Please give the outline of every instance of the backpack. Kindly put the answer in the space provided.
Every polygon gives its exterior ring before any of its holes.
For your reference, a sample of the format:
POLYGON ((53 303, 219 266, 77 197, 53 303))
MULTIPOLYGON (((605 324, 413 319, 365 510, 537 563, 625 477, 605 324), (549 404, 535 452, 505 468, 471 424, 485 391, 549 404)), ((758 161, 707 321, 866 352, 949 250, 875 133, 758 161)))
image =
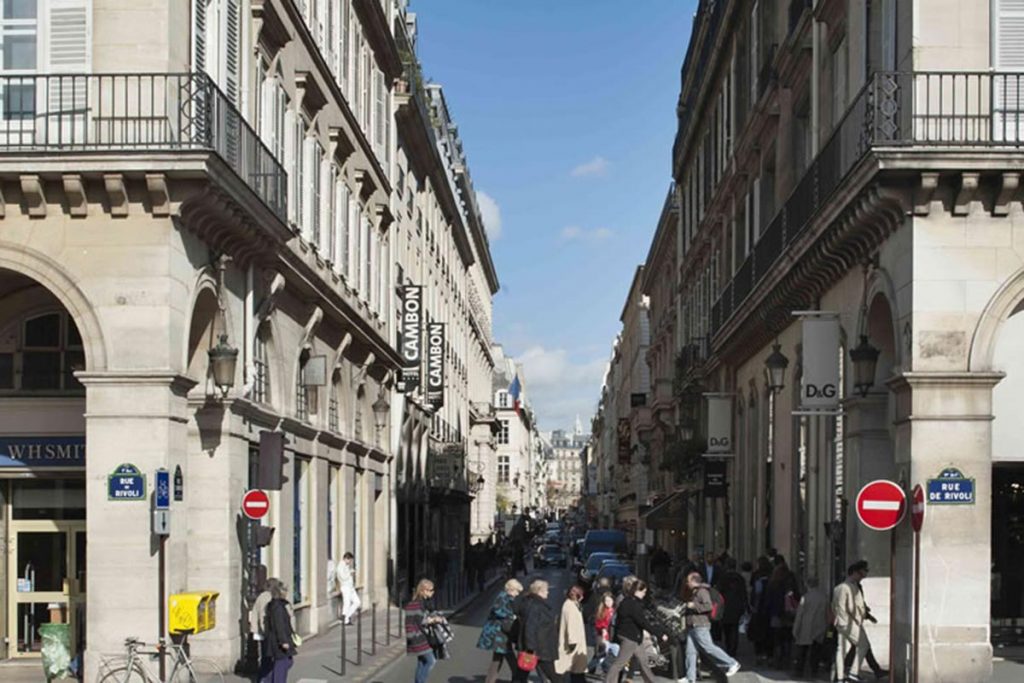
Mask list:
POLYGON ((725 598, 715 587, 707 586, 711 603, 711 610, 708 617, 711 622, 718 622, 722 620, 725 612, 725 598))

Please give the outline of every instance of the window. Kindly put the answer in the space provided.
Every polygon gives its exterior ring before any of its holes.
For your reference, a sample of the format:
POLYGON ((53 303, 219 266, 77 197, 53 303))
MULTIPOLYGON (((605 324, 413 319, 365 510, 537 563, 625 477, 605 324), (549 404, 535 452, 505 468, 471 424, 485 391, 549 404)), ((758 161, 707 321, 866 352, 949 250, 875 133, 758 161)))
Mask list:
POLYGON ((499 425, 500 427, 497 439, 498 444, 506 445, 510 443, 509 420, 505 419, 499 421, 499 425))
POLYGON ((510 456, 506 455, 499 455, 497 459, 497 478, 499 484, 507 484, 510 479, 510 456))
POLYGON ((296 407, 295 414, 298 419, 305 421, 309 420, 309 394, 304 381, 304 373, 310 357, 308 350, 303 350, 300 356, 296 378, 296 407))
POLYGON ((293 568, 293 604, 300 604, 309 601, 310 541, 310 502, 309 498, 310 484, 310 463, 306 458, 295 457, 293 467, 293 568))
POLYGON ((302 139, 303 150, 301 160, 304 166, 303 173, 303 181, 299 191, 304 195, 300 215, 302 222, 302 232, 305 237, 315 248, 319 247, 320 236, 321 188, 321 168, 324 155, 323 150, 313 136, 308 136, 302 139))
POLYGON ((349 81, 349 67, 350 39, 350 14, 351 10, 349 0, 342 0, 340 4, 341 22, 340 43, 338 47, 339 61, 338 71, 339 83, 344 94, 348 97, 346 87, 349 81))
POLYGON ((293 226, 300 227, 304 224, 304 194, 306 190, 304 183, 305 165, 304 155, 306 147, 306 126, 299 112, 289 111, 288 115, 291 120, 290 131, 287 140, 285 155, 285 167, 289 169, 288 175, 290 182, 288 201, 289 211, 289 219, 293 226))
POLYGON ((82 340, 78 330, 70 316, 64 311, 44 314, 23 320, 14 334, 0 338, 0 390, 55 392, 81 392, 84 388, 74 376, 74 371, 84 369, 85 364, 82 340))
POLYGON ((507 408, 512 407, 511 404, 509 394, 507 391, 503 390, 498 392, 497 393, 497 407, 502 408, 507 408))
POLYGON ((360 294, 366 302, 370 300, 370 276, 372 265, 371 236, 372 227, 368 216, 363 213, 362 220, 362 227, 359 238, 360 242, 360 269, 359 286, 360 294))
MULTIPOLYGON (((37 0, 4 0, 0 9, 0 47, 2 45, 0 71, 5 75, 33 72, 37 70, 39 33, 37 0)), ((9 82, 2 91, 4 120, 31 120, 35 115, 35 84, 30 78, 23 83, 9 82)), ((54 12, 65 11, 54 8, 54 12)))
POLYGON ((287 109, 287 96, 278 78, 268 73, 266 64, 261 62, 259 66, 259 104, 258 123, 257 128, 264 143, 277 160, 283 163, 285 159, 285 113, 287 109))
POLYGON ((361 119, 364 131, 369 139, 371 133, 371 126, 372 114, 371 110, 373 105, 371 91, 373 84, 372 78, 373 59, 364 37, 362 44, 361 55, 362 69, 363 73, 361 78, 362 88, 360 99, 360 105, 361 119))
POLYGON ((382 71, 375 69, 375 111, 374 115, 375 119, 375 141, 377 145, 377 153, 381 160, 386 163, 388 159, 387 130, 387 116, 386 112, 387 92, 385 85, 384 75, 382 71))
POLYGON ((327 504, 326 533, 327 556, 329 560, 339 561, 342 554, 339 550, 336 521, 338 517, 338 489, 340 478, 340 466, 331 464, 328 471, 327 504))
POLYGON ((268 350, 268 335, 265 324, 258 331, 254 342, 253 365, 253 383, 252 398, 256 403, 270 403, 269 357, 268 350))
POLYGON ((335 181, 335 210, 334 214, 335 228, 335 268, 345 277, 349 277, 349 237, 350 215, 352 210, 349 189, 343 178, 339 174, 335 181))

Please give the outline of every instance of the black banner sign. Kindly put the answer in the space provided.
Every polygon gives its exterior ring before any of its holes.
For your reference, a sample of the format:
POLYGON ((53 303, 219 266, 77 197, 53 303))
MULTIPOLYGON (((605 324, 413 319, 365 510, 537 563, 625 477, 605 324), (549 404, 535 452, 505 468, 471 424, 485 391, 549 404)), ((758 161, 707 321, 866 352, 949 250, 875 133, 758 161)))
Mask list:
POLYGON ((445 375, 445 323, 428 323, 427 338, 427 387, 426 398, 428 403, 435 408, 443 407, 444 401, 445 375))
POLYGON ((402 307, 401 322, 401 334, 400 338, 403 363, 400 379, 404 391, 409 392, 417 388, 420 384, 420 375, 422 356, 422 333, 423 329, 422 316, 422 286, 416 285, 406 285, 401 288, 401 303, 402 307))
POLYGON ((704 463, 704 494, 706 498, 722 498, 727 496, 727 465, 726 461, 720 460, 709 460, 704 463))

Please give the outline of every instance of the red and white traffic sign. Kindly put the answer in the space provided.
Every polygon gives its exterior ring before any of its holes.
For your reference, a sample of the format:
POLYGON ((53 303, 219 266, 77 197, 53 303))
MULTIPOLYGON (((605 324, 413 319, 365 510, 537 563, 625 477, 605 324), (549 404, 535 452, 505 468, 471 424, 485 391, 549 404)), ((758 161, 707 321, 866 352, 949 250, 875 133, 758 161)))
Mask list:
POLYGON ((914 532, 920 532, 923 526, 925 514, 925 495, 922 486, 919 484, 913 488, 911 495, 911 523, 914 532))
POLYGON ((270 505, 269 497, 267 493, 260 489, 250 489, 243 495, 241 507, 243 513, 249 518, 254 520, 258 520, 266 516, 269 511, 270 505))
POLYGON ((865 485, 860 491, 856 500, 856 509, 859 518, 868 528, 879 531, 885 531, 894 528, 902 519, 906 511, 906 496, 902 488, 895 483, 887 480, 876 480, 865 485))

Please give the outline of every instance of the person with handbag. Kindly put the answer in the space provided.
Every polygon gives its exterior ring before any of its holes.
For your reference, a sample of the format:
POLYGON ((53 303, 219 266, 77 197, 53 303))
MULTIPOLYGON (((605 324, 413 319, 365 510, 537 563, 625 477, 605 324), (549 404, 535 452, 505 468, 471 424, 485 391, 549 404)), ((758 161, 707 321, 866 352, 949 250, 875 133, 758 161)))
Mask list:
POLYGON ((558 657, 555 662, 555 672, 563 677, 568 673, 571 683, 584 683, 588 662, 586 636, 581 603, 584 595, 583 586, 573 585, 567 592, 561 611, 561 617, 558 632, 558 657))
POLYGON ((657 636, 663 641, 668 641, 668 635, 663 633, 659 634, 655 626, 650 623, 646 617, 643 602, 647 593, 647 585, 644 581, 637 579, 618 607, 615 617, 615 639, 620 648, 619 654, 605 676, 605 683, 618 683, 620 673, 632 660, 636 659, 641 671, 641 675, 646 683, 654 683, 653 673, 645 657, 640 656, 640 650, 645 631, 657 636))
POLYGON ((522 593, 523 587, 519 581, 513 578, 505 582, 503 591, 498 594, 492 606, 477 643, 477 648, 492 651, 492 657, 486 678, 486 683, 496 683, 503 662, 507 662, 512 673, 517 671, 516 656, 513 645, 518 626, 513 604, 518 596, 522 593))
POLYGON ((542 679, 554 683, 562 683, 562 677, 555 672, 554 663, 558 656, 557 617, 552 607, 546 602, 549 595, 549 584, 542 580, 535 580, 530 584, 527 594, 518 601, 516 615, 519 622, 517 667, 512 681, 526 683, 531 671, 537 670, 542 679))
POLYGON ((404 607, 407 648, 407 654, 417 656, 417 666, 414 679, 415 683, 426 683, 430 673, 437 661, 433 648, 428 639, 426 631, 429 626, 438 622, 438 617, 431 615, 427 603, 434 596, 435 587, 432 581, 424 578, 419 581, 411 599, 404 607))
POLYGON ((287 599, 287 591, 282 582, 273 579, 268 581, 268 589, 270 593, 270 599, 266 606, 265 611, 263 634, 264 638, 264 665, 261 683, 287 683, 288 671, 292 666, 297 647, 302 642, 293 629, 291 607, 287 599))

